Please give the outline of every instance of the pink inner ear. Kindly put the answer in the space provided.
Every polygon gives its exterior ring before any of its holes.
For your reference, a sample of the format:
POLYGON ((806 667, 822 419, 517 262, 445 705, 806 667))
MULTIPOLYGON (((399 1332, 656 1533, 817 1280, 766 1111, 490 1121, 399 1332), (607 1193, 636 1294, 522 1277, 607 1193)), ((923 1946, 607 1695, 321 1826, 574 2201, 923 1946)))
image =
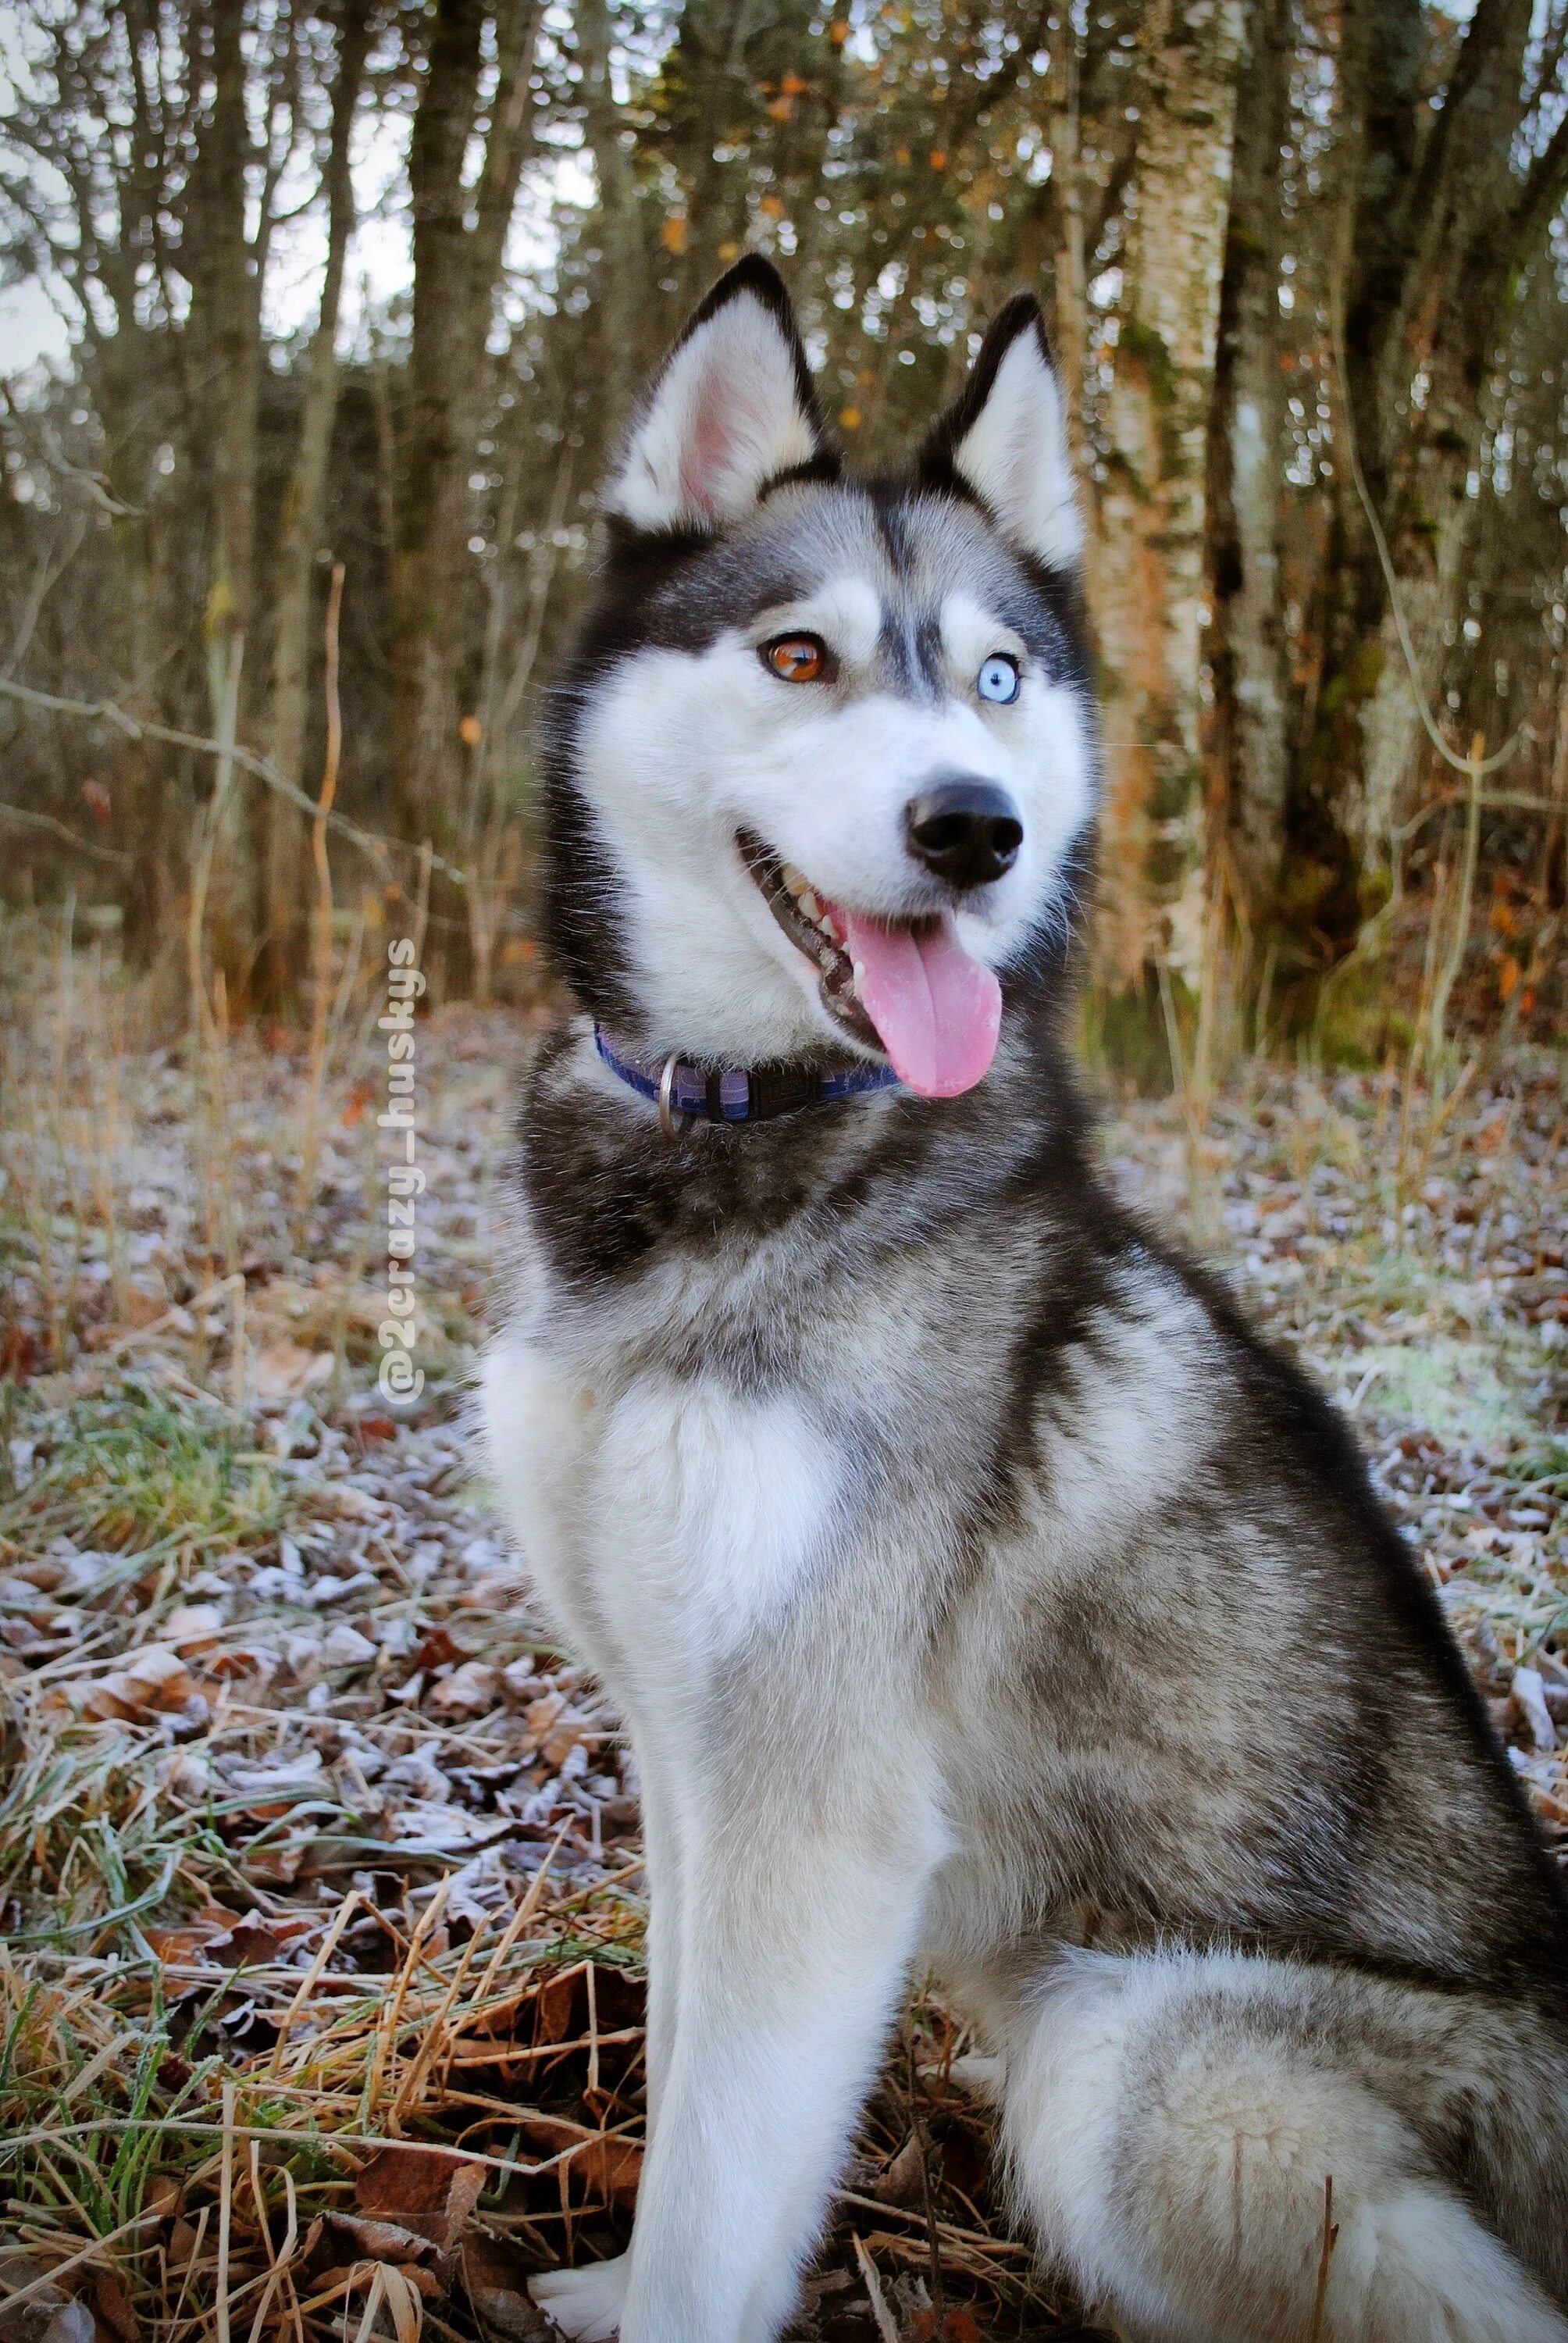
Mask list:
POLYGON ((708 377, 700 384, 682 450, 679 476, 682 497, 704 514, 712 515, 718 510, 713 491, 714 478, 726 469, 732 437, 725 419, 725 400, 733 395, 729 387, 708 377))

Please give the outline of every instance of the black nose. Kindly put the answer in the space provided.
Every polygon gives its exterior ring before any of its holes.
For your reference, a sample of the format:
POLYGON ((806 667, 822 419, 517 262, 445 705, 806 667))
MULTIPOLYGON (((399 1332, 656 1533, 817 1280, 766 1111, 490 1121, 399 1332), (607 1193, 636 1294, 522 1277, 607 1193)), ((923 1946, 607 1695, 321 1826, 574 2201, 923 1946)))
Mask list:
POLYGON ((910 851, 932 873, 954 888, 966 890, 995 882, 1012 867, 1023 839, 1023 826, 1016 805, 1004 789, 973 775, 957 774, 938 778, 905 808, 905 823, 910 851))

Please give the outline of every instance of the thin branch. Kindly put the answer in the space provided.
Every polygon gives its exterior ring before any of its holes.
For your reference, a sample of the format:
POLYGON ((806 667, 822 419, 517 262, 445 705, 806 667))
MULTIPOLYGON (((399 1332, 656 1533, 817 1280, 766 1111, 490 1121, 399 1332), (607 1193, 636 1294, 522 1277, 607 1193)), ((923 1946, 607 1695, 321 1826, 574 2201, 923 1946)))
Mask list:
POLYGON ((0 800, 0 817, 46 830, 81 852, 94 859, 128 865, 134 859, 125 852, 102 846, 83 838, 50 815, 0 800))
MULTIPOLYGON (((280 794, 315 822, 318 809, 314 799, 277 770, 266 759, 248 749, 153 722, 137 720, 111 701, 87 702, 38 691, 0 677, 0 693, 46 711, 106 722, 133 740, 152 739, 200 753, 227 759, 280 794)), ((328 826, 377 859, 389 849, 423 857, 427 849, 365 829, 334 810, 328 815, 328 826)), ((467 873, 434 853, 429 861, 456 885, 467 884, 467 873)))

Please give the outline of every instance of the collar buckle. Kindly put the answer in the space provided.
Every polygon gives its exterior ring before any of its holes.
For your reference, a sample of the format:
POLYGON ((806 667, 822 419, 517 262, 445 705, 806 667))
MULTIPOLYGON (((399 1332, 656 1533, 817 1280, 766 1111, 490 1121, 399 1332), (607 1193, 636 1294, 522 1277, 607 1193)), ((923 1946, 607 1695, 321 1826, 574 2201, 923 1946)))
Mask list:
POLYGON ((679 1061, 678 1052, 672 1051, 664 1061, 658 1080, 657 1104, 659 1129, 666 1140, 673 1140, 685 1132, 695 1118, 690 1114, 678 1111, 673 1105, 674 1084, 679 1061))

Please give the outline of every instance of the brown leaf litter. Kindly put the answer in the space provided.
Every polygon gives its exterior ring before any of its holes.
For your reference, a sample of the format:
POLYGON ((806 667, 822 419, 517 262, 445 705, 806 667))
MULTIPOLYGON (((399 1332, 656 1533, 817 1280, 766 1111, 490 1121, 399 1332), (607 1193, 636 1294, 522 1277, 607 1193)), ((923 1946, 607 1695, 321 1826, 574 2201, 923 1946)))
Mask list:
MULTIPOLYGON (((528 1617, 523 1580, 475 1483, 463 1395, 497 1260, 515 1034, 501 1019, 448 1011, 421 1028, 423 1401, 395 1414, 375 1390, 373 1056, 342 1046, 314 1198, 296 1202, 305 1085, 299 1062, 236 1036, 218 1070, 156 1046, 104 1056, 113 1022, 84 997, 62 1059, 57 1016, 32 1069, 14 1054, 5 1199, 15 1234, 4 1355, 40 1368, 8 1393, 0 1452, 0 1687, 9 1723, 0 1802, 1 2343, 187 2343, 216 2334, 220 2287, 231 2339, 546 2338, 527 2272, 624 2245, 641 2168, 643 1928, 635 1769, 593 1686, 528 1617)), ((1358 1423, 1380 1483, 1449 1608, 1541 1818, 1568 1844, 1568 1450, 1564 1444, 1563 1124, 1552 1062, 1522 1051, 1476 1081, 1429 1147, 1385 1081, 1247 1069, 1194 1115, 1190 1100, 1120 1110, 1106 1139, 1116 1177, 1158 1216, 1197 1232, 1254 1311, 1308 1359, 1358 1423)), ((1064 2336, 1079 2311, 1038 2273, 994 2184, 973 2046, 940 2001, 918 1996, 869 2107, 795 2335, 812 2343, 1064 2336)))

